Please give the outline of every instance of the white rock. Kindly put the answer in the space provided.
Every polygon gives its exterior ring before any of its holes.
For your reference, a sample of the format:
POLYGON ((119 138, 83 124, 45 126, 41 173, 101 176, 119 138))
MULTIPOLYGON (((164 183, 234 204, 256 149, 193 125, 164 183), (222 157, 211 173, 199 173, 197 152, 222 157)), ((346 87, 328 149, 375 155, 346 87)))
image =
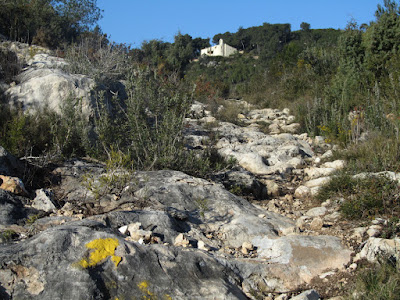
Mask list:
POLYGON ((82 99, 82 110, 85 115, 89 115, 94 105, 90 92, 94 87, 95 83, 93 79, 83 75, 73 74, 69 74, 59 69, 30 69, 19 75, 20 84, 8 89, 6 93, 12 101, 16 101, 16 103, 22 103, 25 109, 36 109, 48 105, 50 109, 59 112, 62 104, 71 96, 75 99, 82 99))
POLYGON ((316 195, 320 192, 321 186, 314 186, 316 187, 312 187, 311 190, 311 196, 313 197, 318 196, 316 195))
POLYGON ((175 238, 174 245, 175 246, 187 247, 189 245, 189 241, 183 233, 181 233, 175 238))
POLYGON ((334 222, 338 221, 341 217, 341 214, 338 212, 334 212, 331 214, 329 214, 324 217, 324 220, 328 222, 334 222))
POLYGON ((330 199, 328 199, 322 203, 321 202, 321 206, 326 207, 330 206, 332 202, 330 199))
POLYGON ((206 251, 210 251, 211 247, 210 249, 210 246, 206 245, 203 241, 199 240, 197 243, 197 245, 198 249, 206 251))
POLYGON ((308 219, 311 219, 307 216, 303 216, 299 218, 296 221, 296 227, 302 231, 303 230, 304 230, 308 219))
POLYGON ((398 261, 400 257, 400 238, 390 239, 386 239, 371 237, 364 246, 360 253, 356 256, 356 260, 362 259, 364 258, 371 262, 376 262, 379 257, 383 255, 392 256, 398 261))
POLYGON ((316 136, 314 140, 317 145, 325 144, 325 138, 321 136, 316 136))
POLYGON ((309 197, 311 194, 311 189, 308 187, 301 185, 303 186, 299 186, 295 191, 294 196, 297 198, 301 198, 301 199, 309 197))
POLYGON ((353 233, 351 237, 352 238, 356 240, 357 242, 361 243, 363 239, 364 234, 366 233, 367 229, 366 227, 358 227, 353 229, 353 233))
POLYGON ((378 225, 372 225, 368 228, 367 233, 369 237, 375 237, 379 236, 382 230, 382 226, 378 225))
POLYGON ((320 167, 327 168, 332 168, 336 170, 339 170, 344 168, 346 164, 347 163, 343 160, 336 160, 332 162, 327 162, 321 165, 323 166, 320 167))
POLYGON ((384 219, 382 218, 377 218, 375 219, 371 222, 374 226, 375 225, 384 224, 388 222, 384 219))
POLYGON ((315 187, 319 187, 323 185, 328 183, 330 181, 330 177, 322 177, 320 178, 311 180, 304 183, 305 186, 311 188, 315 187))
POLYGON ((137 242, 141 240, 142 238, 145 243, 149 243, 151 239, 152 233, 151 231, 147 231, 142 229, 141 227, 141 223, 140 222, 136 222, 138 223, 129 224, 127 228, 128 233, 129 231, 130 236, 129 240, 132 240, 137 242))
POLYGON ((281 128, 284 132, 293 133, 297 133, 300 129, 301 125, 298 123, 293 123, 289 125, 282 125, 281 128))
POLYGON ((311 167, 309 168, 305 168, 304 171, 305 175, 307 175, 309 179, 315 179, 321 177, 325 177, 330 175, 337 170, 333 168, 327 168, 325 167, 321 168, 311 167))
POLYGON ((320 230, 323 226, 323 222, 321 218, 319 217, 315 217, 317 218, 314 218, 310 224, 310 226, 311 230, 315 230, 313 231, 320 230))
POLYGON ((355 263, 353 263, 347 268, 351 271, 355 271, 357 269, 358 265, 355 263))
POLYGON ((243 242, 242 247, 242 249, 246 249, 250 251, 252 251, 254 248, 253 244, 249 242, 243 242))
POLYGON ((318 300, 320 299, 320 295, 313 289, 306 291, 296 296, 291 298, 291 300, 318 300))
POLYGON ((207 116, 202 118, 199 120, 205 123, 213 123, 217 121, 215 117, 209 116, 207 116))
POLYGON ((327 208, 325 207, 316 207, 311 209, 306 212, 306 215, 310 217, 317 217, 325 215, 327 211, 327 208))
POLYGON ((122 226, 118 229, 121 233, 126 235, 128 231, 127 228, 128 230, 128 225, 123 225, 125 226, 122 226))
POLYGON ((271 180, 261 180, 262 183, 267 187, 267 191, 268 195, 273 196, 279 196, 280 194, 280 187, 275 181, 271 180))
POLYGON ((332 150, 329 150, 325 152, 321 157, 321 159, 327 159, 333 157, 333 153, 332 150))
POLYGON ((56 210, 56 207, 53 202, 53 198, 54 196, 51 190, 41 189, 37 190, 36 191, 36 196, 32 203, 32 207, 37 208, 35 209, 42 210, 48 212, 52 212, 56 210))

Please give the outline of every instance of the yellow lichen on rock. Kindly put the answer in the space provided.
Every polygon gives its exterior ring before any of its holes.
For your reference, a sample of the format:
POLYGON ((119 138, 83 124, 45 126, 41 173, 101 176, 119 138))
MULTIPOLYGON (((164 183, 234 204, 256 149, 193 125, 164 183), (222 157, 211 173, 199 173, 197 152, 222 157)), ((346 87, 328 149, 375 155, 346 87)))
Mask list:
POLYGON ((107 257, 111 257, 111 259, 114 263, 116 268, 120 262, 122 258, 115 255, 115 251, 118 245, 119 245, 119 241, 115 238, 111 238, 101 239, 102 238, 91 241, 87 245, 86 243, 86 247, 95 251, 90 252, 89 259, 83 259, 78 263, 81 267, 86 268, 94 266, 106 259, 107 257))

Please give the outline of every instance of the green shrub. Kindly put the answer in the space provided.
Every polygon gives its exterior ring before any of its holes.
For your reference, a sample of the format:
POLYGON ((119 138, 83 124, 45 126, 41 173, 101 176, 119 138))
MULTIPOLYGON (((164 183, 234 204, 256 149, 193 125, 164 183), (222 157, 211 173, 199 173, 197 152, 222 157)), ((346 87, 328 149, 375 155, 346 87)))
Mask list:
POLYGON ((20 109, 16 109, 12 108, 6 104, 1 105, 0 117, 2 121, 0 124, 0 144, 4 147, 11 153, 19 157, 27 155, 39 156, 40 155, 51 150, 53 146, 53 135, 52 133, 56 116, 56 114, 45 108, 32 113, 25 113, 20 109))
POLYGON ((400 271, 398 263, 394 262, 390 259, 381 257, 379 265, 370 265, 364 268, 357 277, 355 287, 349 296, 350 299, 361 300, 368 300, 372 299, 381 300, 396 300, 400 299, 400 271))
POLYGON ((82 185, 92 192, 95 198, 98 199, 107 194, 112 193, 120 195, 129 182, 131 182, 133 170, 128 156, 120 151, 116 151, 111 148, 109 155, 109 157, 106 162, 105 170, 105 174, 102 174, 97 181, 93 175, 89 173, 83 175, 81 179, 82 185))
POLYGON ((366 141, 349 145, 345 151, 341 151, 338 157, 344 159, 348 162, 347 165, 346 170, 352 174, 356 174, 362 172, 378 172, 383 170, 394 171, 398 171, 400 167, 400 142, 394 137, 389 137, 383 132, 379 132, 370 132, 366 141))
POLYGON ((340 209, 344 216, 351 219, 359 219, 381 215, 385 215, 394 216, 399 215, 400 211, 399 201, 400 193, 400 188, 397 182, 383 176, 370 176, 363 178, 354 178, 348 175, 339 175, 332 178, 329 183, 322 187, 317 197, 321 202, 332 197, 339 197, 344 199, 341 205, 340 209))
POLYGON ((127 142, 128 150, 137 169, 157 169, 168 168, 179 169, 180 161, 184 155, 184 148, 182 136, 185 115, 187 114, 191 103, 191 94, 183 89, 178 83, 174 84, 168 80, 164 81, 148 69, 146 70, 137 70, 137 74, 131 76, 127 102, 125 130, 128 138, 127 142))

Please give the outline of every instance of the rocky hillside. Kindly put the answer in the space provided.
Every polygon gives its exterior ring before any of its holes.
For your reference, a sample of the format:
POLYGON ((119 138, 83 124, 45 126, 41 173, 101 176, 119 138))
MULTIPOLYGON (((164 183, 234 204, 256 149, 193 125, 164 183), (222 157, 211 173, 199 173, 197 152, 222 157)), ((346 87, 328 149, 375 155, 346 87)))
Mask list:
MULTIPOLYGON (((219 154, 235 163, 235 168, 211 174, 209 180, 197 178, 178 171, 169 170, 128 172, 88 158, 78 158, 43 167, 28 159, 18 160, 0 146, 0 229, 1 233, 0 256, 0 295, 2 299, 282 299, 339 299, 347 293, 360 264, 376 261, 383 252, 397 258, 400 238, 384 239, 379 237, 388 220, 377 218, 367 225, 346 221, 339 212, 341 197, 333 197, 321 203, 314 199, 321 187, 339 170, 345 167, 346 161, 333 159, 334 145, 327 144, 322 136, 312 137, 298 132, 299 126, 289 110, 257 109, 243 101, 229 100, 242 110, 235 123, 218 122, 205 105, 197 102, 192 105, 190 117, 185 120, 185 138, 188 149, 200 152, 213 143, 219 154), (43 187, 35 190, 26 189, 22 180, 27 173, 42 177, 43 187)), ((61 102, 71 94, 82 99, 90 112, 93 80, 83 75, 69 74, 59 68, 66 62, 47 53, 38 53, 28 59, 19 54, 26 63, 16 82, 7 86, 6 93, 13 102, 28 108, 47 105, 56 110, 61 102)), ((400 174, 385 173, 395 180, 400 180, 400 174)), ((16 53, 25 46, 15 43, 16 53)), ((380 174, 358 174, 365 177, 380 174)))

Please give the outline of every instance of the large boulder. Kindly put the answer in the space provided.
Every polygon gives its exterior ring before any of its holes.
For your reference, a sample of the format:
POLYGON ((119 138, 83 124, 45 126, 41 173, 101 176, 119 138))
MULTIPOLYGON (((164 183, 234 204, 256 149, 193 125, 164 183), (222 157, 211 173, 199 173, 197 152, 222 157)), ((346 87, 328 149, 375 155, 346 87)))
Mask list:
MULTIPOLYGON (((293 220, 275 213, 256 207, 247 201, 230 193, 221 185, 176 171, 163 170, 161 171, 137 172, 132 180, 126 183, 126 187, 120 187, 122 192, 118 193, 118 199, 113 201, 133 204, 146 203, 143 210, 115 211, 89 218, 115 233, 122 228, 129 228, 133 225, 152 237, 146 237, 144 244, 153 240, 161 246, 150 246, 153 252, 164 248, 160 244, 174 245, 179 248, 185 247, 190 255, 196 256, 195 251, 203 251, 211 259, 215 259, 230 270, 234 270, 242 279, 241 286, 247 294, 255 290, 265 292, 288 292, 310 282, 312 278, 332 269, 340 269, 350 261, 350 251, 344 247, 339 239, 331 236, 301 236, 295 234, 295 224, 293 220), (243 249, 244 245, 251 245, 250 250, 243 249), (129 193, 123 192, 133 188, 129 193), (179 237, 180 243, 176 242, 179 237)), ((72 203, 87 203, 88 190, 82 183, 80 175, 91 173, 94 181, 105 174, 101 166, 75 160, 68 168, 58 168, 62 179, 60 187, 65 200, 72 203)), ((101 205, 103 198, 90 200, 94 207, 101 205)), ((121 230, 124 234, 130 230, 121 230)), ((111 198, 111 194, 103 196, 111 198)), ((163 246, 167 249, 172 246, 163 246)))
POLYGON ((0 175, 15 176, 19 177, 17 176, 21 175, 24 169, 24 164, 19 160, 15 157, 9 153, 1 146, 0 147, 0 175))
POLYGON ((51 228, 19 244, 0 245, 0 280, 3 299, 83 299, 129 299, 133 298, 172 299, 248 299, 240 289, 240 278, 231 270, 214 258, 201 251, 185 250, 169 246, 152 245, 144 246, 134 242, 125 241, 123 237, 106 229, 102 224, 94 221, 81 221, 74 224, 51 228))
POLYGON ((68 98, 75 102, 79 99, 83 112, 88 114, 92 105, 91 91, 95 86, 94 80, 84 75, 69 74, 59 69, 38 68, 40 69, 30 68, 18 76, 18 84, 9 88, 6 92, 10 99, 11 103, 21 104, 25 110, 34 110, 40 107, 42 108, 46 106, 55 111, 60 112, 60 108, 68 98))
POLYGON ((35 209, 27 207, 28 202, 26 198, 14 195, 9 192, 0 189, 0 228, 8 225, 19 224, 23 224, 26 219, 39 213, 40 212, 35 209))
POLYGON ((301 165, 303 159, 314 155, 310 145, 303 140, 290 134, 268 135, 263 133, 256 127, 241 127, 230 123, 220 122, 216 129, 221 137, 216 146, 221 155, 228 158, 231 157, 235 158, 242 167, 251 172, 257 175, 267 175, 280 174, 281 177, 291 173, 291 170, 301 165))

